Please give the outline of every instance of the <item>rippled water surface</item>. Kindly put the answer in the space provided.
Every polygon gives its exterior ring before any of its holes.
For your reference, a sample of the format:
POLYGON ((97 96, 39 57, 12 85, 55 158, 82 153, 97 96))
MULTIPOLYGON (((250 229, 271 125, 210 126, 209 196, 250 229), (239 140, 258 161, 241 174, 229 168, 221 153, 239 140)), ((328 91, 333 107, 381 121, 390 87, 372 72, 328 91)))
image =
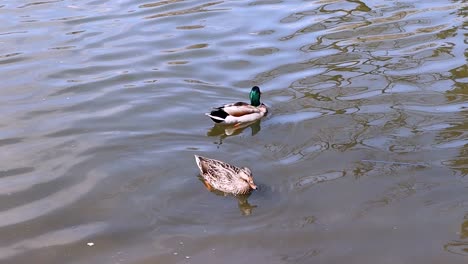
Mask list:
POLYGON ((349 0, 273 1, 97 0, 8 0, 0 2, 0 166, 0 263, 440 263, 468 263, 468 131, 467 4, 462 1, 353 1, 349 0), (193 154, 215 158, 251 168, 260 189, 248 197, 221 196, 207 191, 198 179, 193 154), (261 121, 239 130, 216 126, 203 114, 215 105, 247 99, 252 85, 259 85, 271 113, 261 121))

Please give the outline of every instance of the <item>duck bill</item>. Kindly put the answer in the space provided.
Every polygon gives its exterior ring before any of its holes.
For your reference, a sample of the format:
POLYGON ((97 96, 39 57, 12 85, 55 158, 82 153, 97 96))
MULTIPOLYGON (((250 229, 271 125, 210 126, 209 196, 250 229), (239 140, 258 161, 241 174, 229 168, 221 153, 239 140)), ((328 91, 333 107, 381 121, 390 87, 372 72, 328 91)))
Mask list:
POLYGON ((253 190, 257 190, 257 186, 255 184, 251 183, 249 183, 249 185, 253 190))

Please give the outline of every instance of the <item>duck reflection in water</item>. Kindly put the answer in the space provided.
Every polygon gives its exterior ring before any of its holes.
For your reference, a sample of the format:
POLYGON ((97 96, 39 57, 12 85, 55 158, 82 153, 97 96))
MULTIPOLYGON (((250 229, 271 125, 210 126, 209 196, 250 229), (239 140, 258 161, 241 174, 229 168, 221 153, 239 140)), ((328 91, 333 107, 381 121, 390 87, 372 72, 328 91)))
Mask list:
POLYGON ((256 120, 256 121, 245 123, 241 123, 234 125, 230 125, 216 124, 207 132, 207 136, 219 136, 220 142, 219 140, 219 145, 223 144, 222 143, 222 140, 230 136, 234 136, 239 134, 241 133, 246 129, 250 127, 251 129, 251 135, 253 136, 257 134, 261 129, 261 120, 256 120))
POLYGON ((211 188, 207 187, 206 183, 202 176, 199 176, 199 179, 205 186, 210 192, 216 195, 225 197, 227 196, 231 196, 237 200, 238 206, 240 213, 244 216, 248 216, 252 214, 253 210, 253 209, 257 207, 257 205, 251 205, 248 200, 249 196, 250 197, 251 193, 246 194, 234 195, 230 194, 211 188))
POLYGON ((459 239, 450 241, 444 245, 444 249, 449 252, 460 255, 468 256, 468 214, 466 214, 460 228, 459 235, 459 239))
POLYGON ((255 208, 258 206, 256 205, 252 205, 248 202, 248 198, 250 195, 249 193, 248 195, 244 195, 236 196, 236 197, 238 201, 238 207, 242 215, 243 215, 247 216, 252 214, 253 208, 255 208))

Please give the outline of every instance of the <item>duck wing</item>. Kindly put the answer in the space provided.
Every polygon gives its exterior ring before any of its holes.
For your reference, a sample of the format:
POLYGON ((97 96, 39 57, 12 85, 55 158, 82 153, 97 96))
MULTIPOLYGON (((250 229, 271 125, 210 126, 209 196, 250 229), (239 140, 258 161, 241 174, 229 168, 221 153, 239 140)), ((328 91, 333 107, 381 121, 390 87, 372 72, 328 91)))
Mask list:
POLYGON ((221 161, 204 157, 196 155, 195 154, 195 159, 198 166, 202 174, 212 173, 216 174, 226 172, 230 173, 235 174, 239 173, 240 169, 240 168, 221 161))
POLYGON ((224 105, 222 108, 223 111, 232 116, 238 117, 254 113, 259 113, 260 111, 258 108, 246 103, 242 102, 236 102, 238 103, 224 105))

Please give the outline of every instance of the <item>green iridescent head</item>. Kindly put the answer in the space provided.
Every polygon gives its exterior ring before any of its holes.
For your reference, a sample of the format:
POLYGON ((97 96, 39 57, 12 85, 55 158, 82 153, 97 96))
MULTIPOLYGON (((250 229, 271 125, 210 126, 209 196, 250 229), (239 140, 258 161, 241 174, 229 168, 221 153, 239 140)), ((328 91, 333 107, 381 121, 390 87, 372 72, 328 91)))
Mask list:
POLYGON ((260 100, 261 94, 260 90, 258 86, 254 86, 251 90, 249 96, 251 101, 251 105, 257 107, 260 105, 260 100))

